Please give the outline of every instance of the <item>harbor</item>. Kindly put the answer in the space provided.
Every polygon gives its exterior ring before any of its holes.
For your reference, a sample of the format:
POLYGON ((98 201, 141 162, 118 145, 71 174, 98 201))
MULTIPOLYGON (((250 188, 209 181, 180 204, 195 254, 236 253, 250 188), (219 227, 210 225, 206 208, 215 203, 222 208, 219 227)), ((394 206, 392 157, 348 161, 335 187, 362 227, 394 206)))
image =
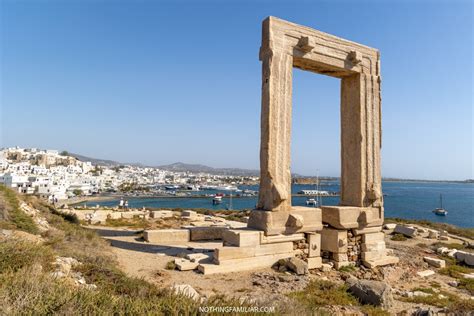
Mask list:
MULTIPOLYGON (((385 217, 395 217, 407 219, 428 219, 435 222, 452 224, 462 227, 474 227, 474 184, 466 183, 395 181, 383 181, 383 185, 385 212, 385 217), (439 207, 439 195, 443 194, 443 206, 450 211, 448 216, 439 216, 431 211, 439 207)), ((145 196, 120 195, 108 196, 102 202, 98 196, 91 201, 84 201, 74 205, 81 206, 85 205, 92 206, 97 205, 111 207, 118 207, 121 196, 128 200, 130 207, 137 208, 197 209, 222 210, 230 209, 237 210, 250 210, 254 208, 257 202, 257 195, 247 196, 237 196, 233 191, 231 199, 229 191, 218 191, 204 190, 200 191, 185 192, 190 194, 182 195, 171 195, 145 196), (212 200, 217 193, 223 193, 222 202, 218 204, 213 204, 212 200)), ((297 194, 303 190, 313 190, 315 185, 308 185, 292 184, 292 192, 297 192, 292 195, 292 204, 298 206, 307 206, 306 201, 313 196, 297 194)), ((322 205, 339 205, 339 196, 320 196, 322 205)), ((332 192, 339 192, 339 185, 337 181, 323 183, 320 189, 332 192)), ((249 190, 258 192, 258 186, 239 186, 240 191, 249 190)))

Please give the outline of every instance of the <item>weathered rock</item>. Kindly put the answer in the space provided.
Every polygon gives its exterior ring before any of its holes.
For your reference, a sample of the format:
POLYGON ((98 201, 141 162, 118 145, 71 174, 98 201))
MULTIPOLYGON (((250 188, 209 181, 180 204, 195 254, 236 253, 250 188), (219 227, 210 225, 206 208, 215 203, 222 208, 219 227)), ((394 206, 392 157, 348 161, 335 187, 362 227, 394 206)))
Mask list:
POLYGON ((446 264, 445 260, 429 257, 424 257, 423 260, 428 263, 428 264, 437 268, 443 268, 447 265, 446 264))
POLYGON ((410 226, 406 226, 398 224, 395 228, 393 232, 396 233, 402 234, 408 237, 412 237, 416 236, 416 232, 417 232, 416 228, 410 226))
POLYGON ((439 235, 438 231, 432 230, 428 230, 428 238, 431 239, 436 239, 440 236, 439 235))
POLYGON ((197 269, 199 262, 193 262, 189 260, 181 258, 178 258, 174 260, 174 262, 179 271, 185 271, 197 269))
POLYGON ((392 307, 394 303, 391 287, 387 283, 379 281, 365 280, 359 280, 352 277, 345 280, 349 287, 349 291, 360 300, 363 304, 370 304, 376 306, 380 306, 385 309, 388 309, 392 307))
POLYGON ((456 253, 459 251, 456 249, 452 249, 448 251, 446 255, 449 257, 454 258, 456 253))
POLYGON ((435 272, 431 270, 423 270, 425 271, 421 271, 417 272, 417 275, 421 277, 427 277, 435 274, 435 272))
POLYGON ((465 263, 465 264, 470 266, 474 266, 474 253, 471 253, 463 251, 458 251, 455 253, 455 257, 457 261, 465 263))
POLYGON ((449 248, 445 247, 440 247, 436 249, 436 252, 440 254, 445 254, 449 252, 449 248))
POLYGON ((294 258, 289 258, 286 262, 286 264, 287 268, 299 275, 303 275, 308 273, 308 266, 306 262, 298 258, 292 257, 294 258))
POLYGON ((453 281, 448 281, 447 284, 453 287, 458 287, 459 283, 457 281, 451 280, 453 281))
POLYGON ((178 285, 173 285, 171 289, 177 294, 189 297, 195 300, 199 300, 200 299, 200 295, 199 294, 193 287, 188 284, 182 284, 178 285))
POLYGON ((388 223, 384 225, 383 228, 387 230, 393 230, 396 226, 398 224, 392 223, 388 223))
POLYGON ((321 267, 321 270, 324 272, 328 272, 332 270, 333 266, 332 264, 324 263, 323 263, 321 267))

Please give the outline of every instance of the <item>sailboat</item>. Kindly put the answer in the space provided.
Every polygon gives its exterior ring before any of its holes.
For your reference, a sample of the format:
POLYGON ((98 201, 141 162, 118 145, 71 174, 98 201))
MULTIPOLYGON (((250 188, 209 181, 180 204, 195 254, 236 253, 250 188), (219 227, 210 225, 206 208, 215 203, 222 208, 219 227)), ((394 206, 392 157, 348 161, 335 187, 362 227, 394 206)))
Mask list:
POLYGON ((432 210, 434 211, 432 212, 436 214, 434 215, 445 216, 448 214, 448 211, 443 208, 442 199, 442 194, 440 194, 440 207, 435 209, 436 210, 432 210))

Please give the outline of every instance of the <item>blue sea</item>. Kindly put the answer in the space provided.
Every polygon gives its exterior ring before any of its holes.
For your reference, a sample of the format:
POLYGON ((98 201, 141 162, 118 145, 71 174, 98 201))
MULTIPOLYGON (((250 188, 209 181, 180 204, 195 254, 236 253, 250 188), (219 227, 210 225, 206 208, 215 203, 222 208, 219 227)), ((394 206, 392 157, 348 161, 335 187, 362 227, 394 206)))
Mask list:
MULTIPOLYGON (((423 219, 431 221, 453 224, 458 226, 474 228, 474 184, 468 183, 424 182, 392 182, 384 181, 383 185, 385 217, 398 217, 408 219, 423 219), (441 193, 443 197, 443 207, 448 210, 448 216, 438 216, 431 212, 440 205, 439 197, 441 193)), ((187 209, 198 208, 205 208, 213 210, 221 210, 229 207, 229 198, 224 198, 222 203, 218 205, 212 205, 212 198, 176 198, 128 198, 130 207, 139 208, 143 207, 166 208, 183 208, 187 209)), ((232 202, 232 210, 253 209, 257 202, 257 197, 245 197, 237 198, 233 197, 232 202)), ((326 182, 319 189, 339 193, 339 182, 326 182)), ((340 197, 323 197, 323 205, 338 205, 340 197)), ((292 185, 293 194, 304 189, 315 189, 315 185, 292 185)), ((306 197, 292 197, 292 205, 306 206, 306 197)), ((93 203, 104 206, 118 206, 118 200, 93 203)), ((258 186, 241 186, 240 189, 247 189, 258 190, 258 186)), ((216 193, 216 191, 200 191, 194 194, 216 193)), ((222 192, 226 194, 230 192, 222 192)))

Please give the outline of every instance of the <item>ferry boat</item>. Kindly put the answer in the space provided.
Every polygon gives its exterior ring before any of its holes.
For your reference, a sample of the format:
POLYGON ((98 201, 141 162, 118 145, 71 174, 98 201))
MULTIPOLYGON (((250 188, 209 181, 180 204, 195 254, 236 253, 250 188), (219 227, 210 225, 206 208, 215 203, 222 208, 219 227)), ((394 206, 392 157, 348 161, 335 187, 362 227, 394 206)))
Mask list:
POLYGON ((448 211, 443 208, 442 201, 442 196, 440 193, 440 207, 433 210, 432 212, 436 215, 442 216, 446 216, 448 213, 448 211))

